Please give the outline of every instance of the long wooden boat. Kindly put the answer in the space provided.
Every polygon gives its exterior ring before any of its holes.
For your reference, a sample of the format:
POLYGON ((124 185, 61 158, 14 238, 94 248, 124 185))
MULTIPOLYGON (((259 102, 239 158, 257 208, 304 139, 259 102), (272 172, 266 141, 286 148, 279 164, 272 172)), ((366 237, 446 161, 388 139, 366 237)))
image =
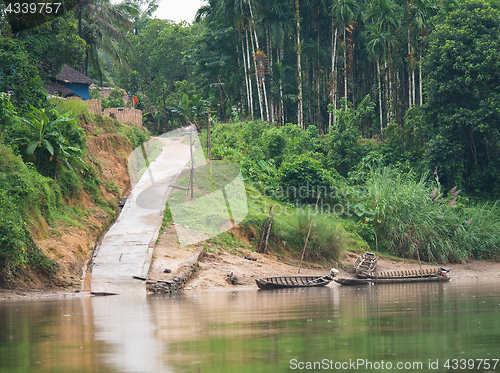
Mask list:
POLYGON ((342 285, 357 285, 380 284, 390 284, 401 283, 424 282, 447 282, 451 278, 445 275, 443 276, 415 277, 401 278, 382 278, 378 279, 370 278, 334 278, 334 281, 342 285))
POLYGON ((382 279, 405 278, 414 278, 427 277, 442 276, 444 275, 452 269, 448 268, 441 267, 439 268, 419 269, 391 271, 374 273, 372 272, 362 272, 358 273, 358 277, 372 279, 382 279))
POLYGON ((376 268, 377 263, 377 259, 375 254, 370 252, 367 252, 362 255, 358 256, 354 264, 355 270, 356 270, 356 274, 359 275, 364 272, 369 273, 374 272, 376 268))
POLYGON ((324 276, 288 276, 272 277, 262 278, 256 279, 257 286, 261 289, 273 289, 286 288, 305 287, 309 287, 324 286, 330 283, 333 279, 331 275, 326 275, 324 276))

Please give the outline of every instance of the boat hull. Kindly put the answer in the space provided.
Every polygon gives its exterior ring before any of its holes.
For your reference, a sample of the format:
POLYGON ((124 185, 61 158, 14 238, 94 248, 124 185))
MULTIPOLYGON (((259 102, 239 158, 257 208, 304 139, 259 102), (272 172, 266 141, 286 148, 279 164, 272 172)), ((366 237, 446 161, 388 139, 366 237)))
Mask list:
POLYGON ((377 279, 369 278, 371 279, 363 278, 365 279, 353 278, 334 278, 334 281, 342 285, 357 285, 380 284, 391 284, 400 283, 423 282, 446 282, 450 280, 450 277, 444 276, 436 276, 432 277, 421 277, 399 278, 389 278, 377 279))
POLYGON ((333 279, 329 276, 283 276, 279 277, 275 277, 263 278, 256 279, 257 286, 261 289, 275 289, 286 288, 309 287, 313 287, 324 286, 330 283, 333 279))
POLYGON ((354 264, 355 269, 356 273, 359 277, 362 273, 371 273, 375 271, 377 263, 377 259, 374 253, 366 252, 365 254, 358 256, 354 264))

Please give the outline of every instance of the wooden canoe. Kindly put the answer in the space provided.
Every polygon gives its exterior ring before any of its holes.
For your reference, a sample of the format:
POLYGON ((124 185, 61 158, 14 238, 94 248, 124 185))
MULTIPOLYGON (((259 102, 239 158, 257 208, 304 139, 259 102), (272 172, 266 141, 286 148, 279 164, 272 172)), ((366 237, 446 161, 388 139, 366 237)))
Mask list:
POLYGON ((359 275, 362 273, 370 273, 374 271, 375 271, 376 267, 377 261, 376 255, 370 252, 366 252, 365 254, 358 256, 354 264, 355 270, 356 270, 356 274, 359 275))
POLYGON ((418 269, 406 270, 391 271, 374 273, 362 272, 357 274, 359 278, 378 279, 382 279, 405 278, 416 278, 436 276, 443 276, 452 269, 449 268, 439 267, 441 268, 418 269))
POLYGON ((376 279, 370 278, 371 279, 349 278, 334 278, 334 281, 342 285, 357 285, 380 284, 391 284, 400 283, 423 282, 446 282, 450 280, 450 277, 444 276, 437 276, 419 277, 397 278, 380 278, 376 279))
POLYGON ((284 288, 307 287, 324 286, 330 283, 333 279, 329 274, 324 276, 288 276, 274 277, 262 278, 256 279, 257 286, 261 289, 275 289, 284 288))

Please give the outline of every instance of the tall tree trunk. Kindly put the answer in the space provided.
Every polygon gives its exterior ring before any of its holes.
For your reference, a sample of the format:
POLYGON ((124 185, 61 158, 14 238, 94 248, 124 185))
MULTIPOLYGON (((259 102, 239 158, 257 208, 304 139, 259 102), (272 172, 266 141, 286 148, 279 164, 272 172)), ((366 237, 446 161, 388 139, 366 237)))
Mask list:
MULTIPOLYGON (((250 113, 250 114, 253 120, 254 115, 253 108, 253 96, 251 78, 249 73, 248 78, 249 97, 250 113)), ((248 37, 249 32, 247 28, 246 33, 246 37, 247 57, 247 69, 250 73, 251 66, 250 68, 250 53, 248 37)))
POLYGON ((302 78, 301 55, 300 31, 300 21, 299 4, 299 0, 295 0, 296 13, 295 16, 296 20, 297 42, 297 59, 298 81, 298 123, 304 130, 303 117, 303 108, 302 85, 302 78))
MULTIPOLYGON (((269 60, 269 65, 272 69, 273 64, 272 47, 270 40, 269 32, 269 28, 267 26, 266 28, 266 35, 267 53, 269 60)), ((269 106, 268 117, 270 117, 270 121, 273 122, 275 121, 274 104, 273 99, 271 93, 269 96, 269 106)))
POLYGON ((389 111, 390 113, 388 117, 388 124, 392 118, 393 120, 394 118, 394 106, 393 108, 394 97, 393 80, 394 74, 393 69, 392 71, 389 64, 389 111))
MULTIPOLYGON (((263 96, 259 96, 260 105, 262 108, 262 100, 264 100, 264 105, 265 103, 267 121, 269 122, 269 114, 267 98, 264 70, 263 61, 259 59, 259 70, 256 69, 257 78, 258 82, 262 86, 263 96), (262 76, 260 76, 260 72, 262 72, 262 76)), ((253 13, 251 2, 251 0, 248 0, 251 17, 252 27, 257 51, 261 51, 259 44, 258 36, 256 31, 253 13)), ((264 119, 264 117, 261 108, 261 118, 264 119)), ((254 61, 255 59, 255 52, 254 54, 254 61)))
POLYGON ((410 73, 411 65, 410 58, 411 60, 411 53, 410 34, 410 29, 408 25, 408 66, 409 68, 407 69, 408 73, 408 101, 409 103, 408 108, 410 108, 412 107, 412 103, 411 96, 412 98, 411 89, 412 91, 411 84, 411 77, 410 73))
MULTIPOLYGON (((334 95, 333 91, 334 91, 333 85, 334 85, 333 81, 334 69, 334 55, 335 51, 334 42, 335 44, 334 37, 334 31, 333 33, 334 27, 334 22, 332 17, 331 32, 332 30, 332 38, 331 42, 332 48, 331 67, 330 78, 330 90, 329 99, 333 99, 334 95)), ((331 132, 332 118, 332 114, 329 110, 328 118, 329 117, 328 126, 328 130, 329 134, 331 132)))
MULTIPOLYGON (((320 130, 321 125, 321 121, 320 100, 320 80, 321 76, 320 69, 320 47, 319 49, 320 41, 320 28, 318 23, 317 43, 318 45, 317 51, 318 53, 317 59, 318 57, 317 64, 316 89, 317 91, 316 115, 317 119, 316 123, 317 123, 316 127, 320 130)), ((324 129, 322 127, 321 129, 321 133, 324 133, 324 129)))
POLYGON ((254 43, 252 39, 252 31, 250 32, 251 40, 252 51, 254 66, 255 72, 255 76, 257 88, 259 103, 260 113, 260 117, 263 121, 264 119, 263 109, 262 100, 262 96, 261 92, 259 75, 255 55, 254 43))
POLYGON ((347 71, 347 46, 346 33, 346 29, 345 31, 346 26, 344 26, 344 31, 343 35, 344 39, 344 88, 345 106, 345 110, 347 110, 347 101, 348 97, 347 88, 348 84, 347 83, 348 76, 347 71))
MULTIPOLYGON (((279 83, 280 95, 280 109, 281 121, 281 125, 285 125, 285 119, 284 106, 283 97, 282 76, 282 70, 280 70, 280 79, 279 83)), ((279 54, 277 58, 279 63, 284 59, 284 41, 283 39, 282 45, 280 49, 279 54)))
POLYGON ((378 80, 379 100, 379 107, 380 127, 380 133, 383 134, 383 126, 382 107, 382 100, 381 81, 381 74, 380 69, 381 67, 379 63, 379 58, 377 55, 377 68, 378 80))
POLYGON ((412 75, 412 88, 413 86, 412 95, 412 101, 415 106, 416 103, 416 99, 415 94, 416 96, 415 76, 415 69, 413 65, 413 54, 414 50, 412 46, 412 57, 411 61, 412 75))
POLYGON ((332 63, 332 103, 334 107, 333 120, 333 124, 336 125, 336 112, 337 108, 336 104, 337 100, 337 52, 336 50, 338 37, 338 29, 339 28, 335 27, 333 48, 332 63))
MULTIPOLYGON (((401 89, 402 89, 401 85, 400 74, 399 68, 397 68, 396 73, 396 95, 394 103, 395 102, 399 102, 403 99, 403 95, 401 93, 401 89)), ((399 119, 400 115, 399 105, 395 104, 395 119, 398 124, 401 124, 399 119)))
POLYGON ((389 87, 388 79, 387 66, 387 61, 385 61, 384 63, 384 67, 385 85, 385 96, 386 116, 386 126, 389 122, 389 92, 390 94, 389 87))
POLYGON ((421 67, 422 57, 421 50, 419 56, 420 56, 419 60, 419 89, 420 105, 423 105, 422 85, 422 71, 421 67))
POLYGON ((244 45, 243 36, 241 36, 241 40, 242 50, 244 69, 245 77, 245 82, 247 99, 248 113, 252 112, 251 107, 251 100, 249 87, 249 83, 252 84, 249 81, 249 76, 248 72, 244 45))

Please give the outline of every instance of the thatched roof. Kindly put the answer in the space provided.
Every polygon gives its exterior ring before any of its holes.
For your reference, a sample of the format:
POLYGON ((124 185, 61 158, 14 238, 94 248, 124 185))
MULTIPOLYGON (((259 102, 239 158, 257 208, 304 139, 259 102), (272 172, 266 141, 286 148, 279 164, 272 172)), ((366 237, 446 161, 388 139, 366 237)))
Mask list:
POLYGON ((68 97, 76 95, 76 93, 72 90, 62 85, 60 85, 52 82, 50 83, 45 84, 45 87, 49 93, 49 94, 64 97, 68 97))
POLYGON ((61 73, 57 76, 57 80, 66 83, 71 83, 92 84, 96 84, 96 82, 92 79, 82 74, 76 70, 66 65, 63 65, 63 69, 61 73))

